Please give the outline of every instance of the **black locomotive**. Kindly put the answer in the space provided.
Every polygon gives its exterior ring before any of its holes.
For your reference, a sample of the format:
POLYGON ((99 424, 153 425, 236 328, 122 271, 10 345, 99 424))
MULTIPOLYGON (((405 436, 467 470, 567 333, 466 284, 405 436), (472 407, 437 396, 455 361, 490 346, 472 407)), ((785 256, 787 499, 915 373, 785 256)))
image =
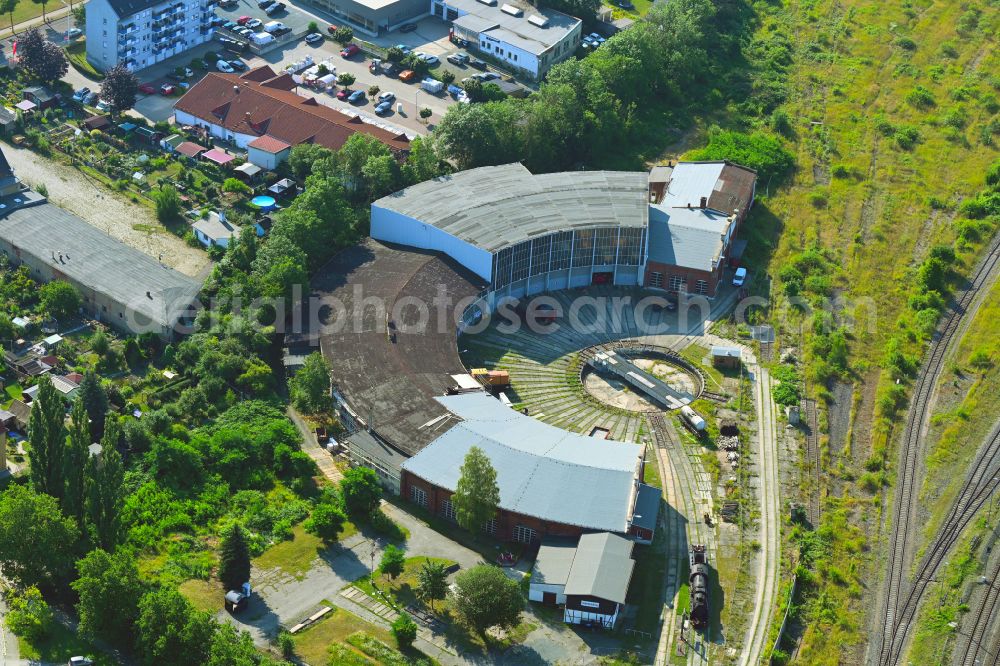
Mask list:
POLYGON ((697 630, 702 630, 707 627, 709 618, 709 584, 708 580, 709 572, 706 549, 705 545, 693 545, 689 553, 690 570, 689 577, 690 603, 690 617, 692 626, 697 630))

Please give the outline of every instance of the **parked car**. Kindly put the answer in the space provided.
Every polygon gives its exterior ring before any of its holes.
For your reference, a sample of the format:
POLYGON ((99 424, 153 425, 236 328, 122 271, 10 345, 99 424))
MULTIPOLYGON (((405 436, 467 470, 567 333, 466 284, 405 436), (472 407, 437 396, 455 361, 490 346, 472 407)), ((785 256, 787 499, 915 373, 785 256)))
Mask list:
POLYGON ((222 8, 229 9, 238 7, 238 0, 220 0, 219 5, 222 8))
POLYGON ((414 23, 405 24, 398 29, 400 33, 408 33, 416 30, 418 26, 414 23))
POLYGON ((89 87, 85 87, 78 90, 74 93, 72 97, 74 101, 81 102, 91 93, 89 87))
POLYGON ((270 5, 274 4, 275 0, 259 0, 257 3, 259 9, 263 10, 270 6, 270 5))
POLYGON ((241 53, 246 50, 248 46, 245 42, 237 41, 238 40, 223 39, 221 42, 226 50, 237 53, 241 53))
POLYGON ((176 86, 168 83, 163 83, 160 88, 160 94, 166 96, 173 95, 176 91, 176 86))
POLYGON ((73 656, 68 660, 67 666, 93 666, 94 662, 91 658, 83 656, 73 656))
POLYGON ((234 68, 226 61, 221 59, 216 62, 216 67, 220 72, 229 73, 234 73, 234 68))
POLYGON ((743 286, 747 276, 747 269, 744 267, 739 267, 736 271, 732 283, 733 285, 738 287, 743 286))
POLYGON ((414 52, 413 56, 414 55, 422 61, 426 63, 431 66, 437 65, 440 62, 438 57, 434 55, 428 54, 421 52, 414 52))
POLYGON ((256 31, 263 25, 263 21, 255 18, 245 23, 245 27, 251 30, 256 31))
POLYGON ((381 69, 382 73, 388 76, 395 76, 400 72, 402 68, 398 65, 394 63, 388 62, 382 62, 381 69))
POLYGON ((240 59, 235 59, 228 61, 230 67, 237 71, 245 71, 248 69, 248 65, 240 59))
POLYGON ((470 58, 466 53, 462 52, 458 52, 447 56, 447 60, 451 63, 458 66, 463 66, 469 62, 470 58))
POLYGON ((345 88, 340 90, 336 93, 336 97, 341 100, 346 100, 354 92, 347 88, 345 88))
POLYGON ((363 103, 365 100, 365 91, 359 89, 351 93, 348 97, 348 101, 353 104, 356 103, 363 103))
POLYGON ((81 36, 84 33, 81 29, 74 27, 66 30, 66 35, 67 39, 74 39, 81 36))
POLYGON ((251 20, 252 20, 252 16, 244 15, 239 17, 236 21, 238 25, 244 25, 251 20))
POLYGON ((102 99, 97 102, 96 106, 97 110, 101 112, 107 112, 110 108, 110 104, 106 101, 102 99))
POLYGON ((387 102, 391 104, 396 98, 395 94, 391 92, 387 91, 379 94, 377 98, 378 102, 381 103, 387 102))
POLYGON ((410 82, 414 80, 417 76, 416 72, 412 70, 403 70, 399 75, 399 80, 403 82, 410 82))
POLYGON ((500 79, 500 75, 494 72, 480 72, 473 75, 469 78, 478 80, 484 83, 490 81, 500 79))
POLYGON ((327 32, 331 34, 335 33, 339 30, 339 26, 331 24, 327 26, 327 32))
POLYGON ((98 100, 99 96, 97 92, 90 92, 83 98, 83 103, 87 105, 94 105, 98 100))
POLYGON ((314 44, 323 41, 323 36, 319 33, 316 32, 308 34, 305 38, 305 41, 310 44, 314 44))
POLYGON ((359 53, 360 53, 360 48, 357 44, 351 43, 345 46, 340 52, 340 56, 345 58, 349 58, 359 53))
POLYGON ((397 44, 394 48, 398 49, 402 52, 404 56, 409 55, 412 51, 410 47, 403 44, 397 44))
POLYGON ((219 27, 223 25, 227 22, 225 18, 218 16, 213 16, 210 21, 210 25, 214 27, 219 27))
POLYGON ((471 67, 482 70, 486 70, 485 69, 487 65, 484 61, 474 57, 470 57, 467 64, 471 67))
POLYGON ((227 21, 222 24, 222 28, 228 30, 232 30, 239 26, 238 25, 235 21, 227 21))
POLYGON ((139 86, 139 91, 147 95, 151 95, 156 93, 156 87, 151 83, 144 83, 139 86))
POLYGON ((392 101, 383 101, 375 106, 374 111, 376 115, 381 116, 386 114, 390 112, 392 108, 392 101))
POLYGON ((285 10, 286 6, 284 2, 277 2, 265 10, 265 13, 270 16, 273 16, 282 11, 285 10))

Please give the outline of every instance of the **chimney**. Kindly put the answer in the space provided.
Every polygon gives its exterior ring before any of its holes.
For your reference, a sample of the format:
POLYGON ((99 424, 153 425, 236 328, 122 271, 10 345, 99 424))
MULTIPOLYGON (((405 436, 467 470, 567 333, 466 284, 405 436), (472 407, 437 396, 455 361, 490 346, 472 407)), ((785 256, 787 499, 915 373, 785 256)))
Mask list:
POLYGON ((687 203, 687 208, 690 209, 692 208, 692 206, 690 202, 687 203))
POLYGON ((238 85, 234 85, 233 88, 233 90, 235 94, 239 94, 240 92, 239 86, 238 85))
POLYGON ((700 199, 700 208, 704 209, 707 208, 708 198, 704 196, 703 195, 700 199))

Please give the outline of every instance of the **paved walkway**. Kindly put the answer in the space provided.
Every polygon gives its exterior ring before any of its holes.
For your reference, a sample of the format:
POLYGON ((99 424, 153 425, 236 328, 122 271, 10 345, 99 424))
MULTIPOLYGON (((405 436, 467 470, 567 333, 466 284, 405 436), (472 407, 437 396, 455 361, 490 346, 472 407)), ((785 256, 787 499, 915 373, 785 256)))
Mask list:
POLYGON ((332 455, 317 443, 315 434, 302 417, 292 406, 288 406, 285 413, 299 431, 302 438, 302 450, 312 458, 322 473, 332 482, 337 483, 343 478, 343 474, 335 463, 332 455))

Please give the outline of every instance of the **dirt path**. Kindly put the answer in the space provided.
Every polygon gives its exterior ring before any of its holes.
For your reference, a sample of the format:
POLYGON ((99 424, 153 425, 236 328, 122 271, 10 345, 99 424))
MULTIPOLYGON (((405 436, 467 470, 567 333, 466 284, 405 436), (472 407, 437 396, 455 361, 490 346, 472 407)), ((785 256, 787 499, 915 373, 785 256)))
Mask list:
POLYGON ((196 276, 211 264, 207 254, 200 249, 191 247, 162 227, 151 210, 127 200, 73 168, 40 156, 27 149, 5 146, 4 153, 19 178, 33 188, 43 183, 48 191, 50 201, 68 210, 122 242, 160 260, 164 264, 190 276, 196 276))

